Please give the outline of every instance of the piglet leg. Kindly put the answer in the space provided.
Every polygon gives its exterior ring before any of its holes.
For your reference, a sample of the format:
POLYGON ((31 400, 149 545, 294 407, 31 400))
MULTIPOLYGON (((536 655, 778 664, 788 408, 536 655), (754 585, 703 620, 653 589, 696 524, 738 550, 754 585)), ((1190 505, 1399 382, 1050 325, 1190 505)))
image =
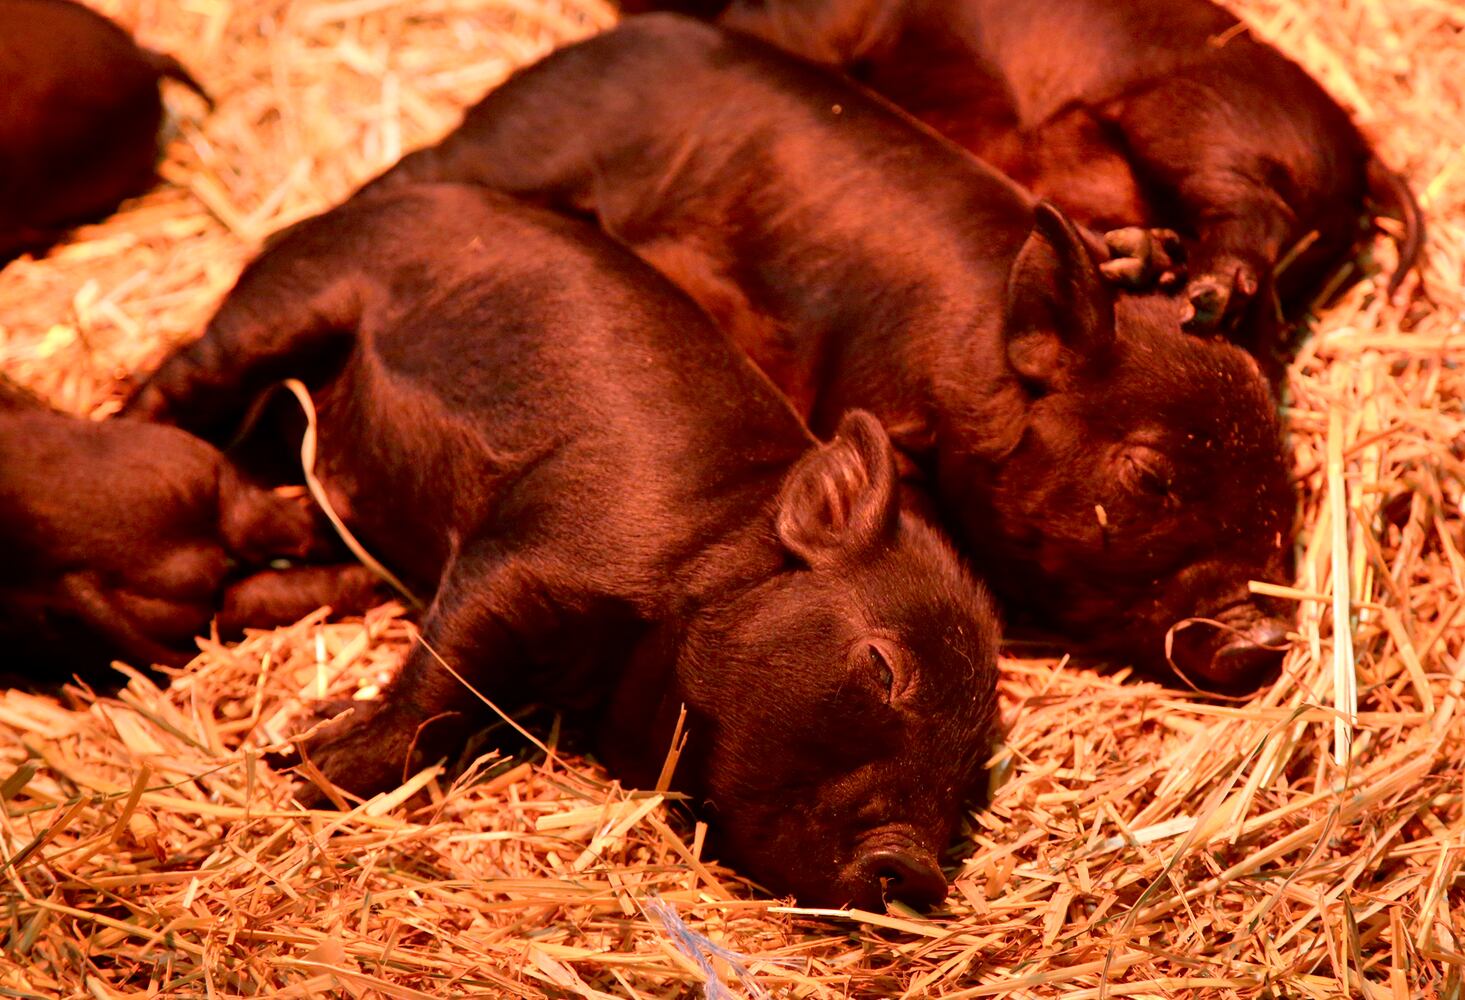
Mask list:
POLYGON ((353 277, 349 260, 339 266, 326 259, 330 251, 323 247, 320 255, 267 255, 247 268, 201 338, 171 354, 160 367, 137 388, 118 415, 177 425, 215 443, 223 443, 236 431, 252 403, 271 385, 287 377, 307 378, 336 359, 350 346, 361 312, 362 282, 353 277))
MULTIPOLYGON (((353 713, 314 735, 301 749, 335 785, 362 798, 395 787, 415 769, 456 753, 468 734, 486 717, 486 707, 464 682, 495 702, 512 694, 525 663, 525 647, 546 622, 543 588, 521 560, 471 553, 454 559, 424 620, 420 639, 395 679, 378 701, 352 703, 353 713)), ((311 786, 296 793, 304 802, 318 803, 324 796, 311 786)))
POLYGON ((1158 228, 1127 227, 1104 233, 1104 240, 1111 259, 1100 265, 1100 270, 1111 283, 1135 291, 1145 291, 1156 288, 1169 292, 1184 282, 1186 273, 1184 248, 1179 236, 1173 230, 1158 228))
POLYGON ((67 575, 60 583, 60 592, 69 610, 84 620, 124 661, 137 666, 167 665, 182 666, 194 655, 187 649, 161 643, 155 639, 153 633, 160 623, 171 624, 170 619, 187 620, 195 615, 187 605, 171 600, 120 594, 99 584, 92 573, 80 572, 67 575))
MULTIPOLYGON (((1267 273, 1274 261, 1238 248, 1234 253, 1213 245, 1210 253, 1198 254, 1196 275, 1188 284, 1186 291, 1187 304, 1182 313, 1182 326, 1192 332, 1236 328, 1248 311, 1252 301, 1263 286, 1263 275, 1267 273)), ((1222 227, 1218 225, 1210 231, 1210 237, 1220 244, 1222 227)))
POLYGON ((225 551, 234 561, 247 565, 261 565, 277 558, 308 559, 326 559, 337 553, 333 538, 324 531, 311 506, 301 501, 276 495, 246 480, 225 457, 219 457, 218 501, 219 537, 225 551))
POLYGON ((362 614, 381 600, 382 595, 378 580, 370 570, 361 565, 304 566, 260 571, 230 584, 225 590, 217 619, 219 634, 226 639, 236 638, 247 628, 272 628, 292 624, 324 606, 329 606, 336 615, 362 614))
MULTIPOLYGON (((1122 134, 1133 170, 1163 195, 1158 201, 1171 207, 1168 220, 1191 239, 1186 249, 1189 274, 1184 322, 1189 330, 1236 330, 1235 339, 1250 347, 1273 330, 1237 329, 1238 324, 1249 325, 1262 310, 1248 308, 1261 291, 1270 292, 1270 273, 1298 220, 1274 182, 1282 168, 1278 161, 1293 152, 1284 140, 1279 144, 1272 134, 1288 134, 1267 121, 1238 121, 1231 116, 1244 100, 1217 100, 1217 89, 1236 85, 1214 66, 1198 66, 1162 79, 1149 89, 1118 99, 1105 109, 1111 124, 1122 134)), ((1275 98, 1260 95, 1253 104, 1269 107, 1275 98)))

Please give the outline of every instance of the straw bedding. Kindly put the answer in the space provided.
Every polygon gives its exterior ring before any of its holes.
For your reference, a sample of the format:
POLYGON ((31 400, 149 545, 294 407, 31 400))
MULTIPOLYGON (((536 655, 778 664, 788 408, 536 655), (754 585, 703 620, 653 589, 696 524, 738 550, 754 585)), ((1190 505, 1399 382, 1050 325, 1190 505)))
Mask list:
MULTIPOLYGON (((1367 278, 1322 314, 1291 372, 1287 415, 1303 496, 1295 600, 1301 636, 1279 681, 1246 701, 1227 702, 1048 660, 1005 658, 1001 694, 1009 731, 995 763, 991 804, 973 814, 952 863, 960 868, 948 906, 936 914, 810 914, 764 898, 701 855, 701 831, 671 796, 622 790, 590 763, 559 751, 553 727, 537 728, 549 751, 495 733, 516 757, 482 756, 456 784, 434 771, 346 813, 293 808, 286 781, 260 762, 307 699, 377 689, 411 642, 411 623, 395 606, 346 622, 320 615, 232 647, 204 641, 199 659, 168 682, 133 673, 118 697, 0 694, 0 996, 111 997, 135 995, 421 997, 939 996, 1458 997, 1465 988, 1465 533, 1465 9, 1448 0, 1243 0, 1239 12, 1316 74, 1354 112, 1413 183, 1429 216, 1428 303, 1387 305, 1371 272, 1394 252, 1380 240, 1367 278)), ((116 405, 123 378, 195 333, 265 234, 331 204, 407 149, 447 130, 461 109, 517 65, 614 20, 599 0, 109 0, 101 5, 151 45, 179 54, 221 101, 213 116, 182 90, 169 90, 172 135, 159 188, 41 262, 21 261, 0 274, 0 366, 67 410, 100 417, 116 405)))

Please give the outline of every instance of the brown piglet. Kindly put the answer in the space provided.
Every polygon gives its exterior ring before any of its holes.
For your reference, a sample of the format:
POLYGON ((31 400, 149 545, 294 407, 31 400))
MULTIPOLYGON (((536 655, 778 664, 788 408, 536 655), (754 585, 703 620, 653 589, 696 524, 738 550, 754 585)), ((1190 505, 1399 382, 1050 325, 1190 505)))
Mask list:
POLYGON ((989 600, 937 532, 902 508, 893 451, 883 427, 865 412, 844 415, 828 443, 818 443, 762 374, 672 285, 592 228, 472 186, 422 185, 362 198, 289 230, 246 270, 200 340, 174 354, 136 393, 128 412, 223 436, 273 380, 292 374, 310 385, 320 415, 320 479, 352 532, 429 603, 418 643, 379 702, 360 702, 301 749, 339 786, 363 796, 397 785, 406 770, 456 752, 486 712, 458 677, 507 710, 527 702, 552 705, 599 728, 604 758, 627 783, 655 783, 683 705, 690 740, 673 777, 707 815, 716 851, 773 890, 816 904, 937 903, 947 888, 938 862, 983 771, 995 723, 997 623, 989 600))

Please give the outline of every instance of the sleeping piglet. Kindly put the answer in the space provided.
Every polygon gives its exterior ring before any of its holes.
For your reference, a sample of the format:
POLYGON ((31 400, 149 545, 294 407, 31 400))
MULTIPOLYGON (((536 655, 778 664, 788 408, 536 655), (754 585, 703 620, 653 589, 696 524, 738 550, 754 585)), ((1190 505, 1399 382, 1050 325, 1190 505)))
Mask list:
POLYGON ((266 569, 273 558, 318 556, 329 550, 308 509, 245 482, 215 448, 177 429, 130 421, 95 422, 56 412, 19 387, 0 377, 0 552, 0 637, 18 680, 54 684, 76 671, 97 679, 113 657, 141 666, 183 664, 196 652, 194 637, 204 633, 217 611, 221 632, 291 623, 325 603, 337 602, 339 610, 357 610, 369 602, 374 585, 372 576, 357 565, 266 569))
POLYGON ((480 703, 438 660, 503 707, 530 700, 598 718, 606 760, 622 779, 655 782, 681 705, 687 706, 689 741, 675 780, 705 805, 719 852, 773 890, 816 903, 937 902, 947 889, 937 861, 981 772, 994 725, 996 624, 990 603, 937 532, 902 509, 891 445, 879 422, 859 411, 843 417, 827 445, 817 442, 760 372, 664 279, 594 229, 474 187, 426 185, 359 199, 284 233, 244 273, 200 340, 171 357, 135 394, 128 412, 223 435, 273 379, 295 374, 311 385, 320 419, 319 473, 336 509, 369 550, 430 601, 417 645, 388 690, 305 743, 304 751, 336 784, 362 796, 396 785, 406 768, 453 751, 483 715, 480 703))
POLYGON ((139 47, 121 27, 72 0, 0 0, 0 215, 0 266, 24 252, 43 252, 73 226, 107 214, 123 199, 152 186, 163 110, 158 87, 162 78, 174 79, 209 100, 194 78, 172 57, 139 47))
POLYGON ((938 514, 1008 607, 1078 638, 1098 652, 1163 668, 1168 658, 1197 683, 1223 687, 1251 682, 1279 661, 1288 626, 1281 607, 1248 593, 1248 581, 1287 579, 1294 497, 1269 386, 1246 352, 1182 332, 1179 299, 1113 293, 1101 276, 1102 242, 988 167, 856 85, 753 40, 673 15, 647 15, 554 54, 515 75, 468 112, 462 125, 437 146, 409 155, 367 190, 428 178, 470 181, 590 215, 697 299, 792 399, 818 434, 831 433, 849 408, 869 409, 890 429, 910 485, 931 496, 938 514))
POLYGON ((1406 182, 1384 165, 1345 111, 1306 73, 1212 0, 864 0, 628 0, 625 9, 675 9, 706 16, 806 58, 839 67, 1085 223, 1104 229, 1141 225, 1173 226, 1185 239, 1191 275, 1183 320, 1194 329, 1228 325, 1235 339, 1264 355, 1276 344, 1273 268, 1291 255, 1275 286, 1289 314, 1301 310, 1368 231, 1360 223, 1371 210, 1390 213, 1403 221, 1399 265, 1388 286, 1391 294, 1417 261, 1424 234, 1419 209, 1406 182))

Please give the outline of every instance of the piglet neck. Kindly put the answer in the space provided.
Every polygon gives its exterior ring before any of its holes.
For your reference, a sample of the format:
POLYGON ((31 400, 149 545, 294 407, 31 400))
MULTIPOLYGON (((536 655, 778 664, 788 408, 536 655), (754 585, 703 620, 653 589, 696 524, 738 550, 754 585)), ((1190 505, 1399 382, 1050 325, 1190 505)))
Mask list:
MULTIPOLYGON (((651 628, 637 645, 613 694, 599 736, 600 754, 614 776, 627 788, 654 788, 660 776, 684 705, 677 669, 686 635, 685 624, 666 622, 651 628)), ((686 778, 679 767, 675 778, 686 778)))
MULTIPOLYGON (((757 518, 732 528, 685 563, 677 575, 682 606, 679 617, 688 622, 709 614, 716 615, 719 608, 737 603, 746 594, 787 568, 788 556, 777 541, 771 525, 771 517, 764 517, 761 509, 757 518)), ((773 502, 771 495, 768 500, 770 510, 773 502)))
POLYGON ((933 436, 935 465, 946 466, 959 457, 964 464, 990 469, 998 468, 1017 446, 1026 429, 1034 397, 1007 365, 1004 332, 1000 321, 991 316, 981 316, 960 332, 953 332, 932 359, 929 389, 937 415, 933 436))

